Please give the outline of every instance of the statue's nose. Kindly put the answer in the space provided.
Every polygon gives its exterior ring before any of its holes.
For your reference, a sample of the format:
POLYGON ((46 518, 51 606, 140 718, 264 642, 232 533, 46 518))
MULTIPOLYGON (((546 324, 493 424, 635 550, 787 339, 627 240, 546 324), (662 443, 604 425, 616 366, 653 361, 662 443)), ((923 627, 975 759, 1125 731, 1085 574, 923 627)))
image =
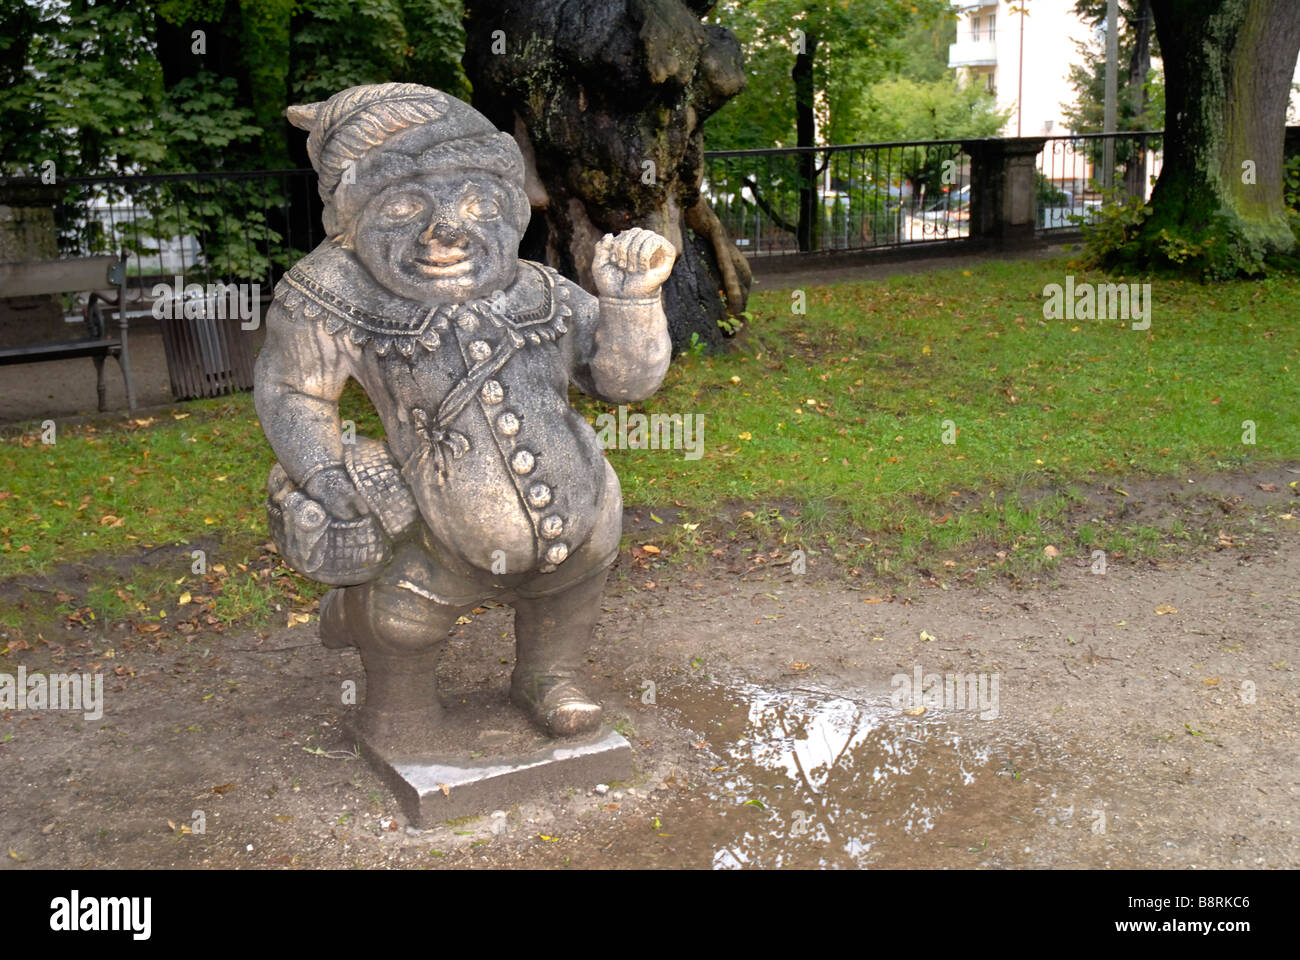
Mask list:
POLYGON ((435 241, 444 246, 451 246, 458 245, 460 237, 456 226, 441 217, 435 217, 426 228, 422 235, 422 239, 426 242, 435 241))

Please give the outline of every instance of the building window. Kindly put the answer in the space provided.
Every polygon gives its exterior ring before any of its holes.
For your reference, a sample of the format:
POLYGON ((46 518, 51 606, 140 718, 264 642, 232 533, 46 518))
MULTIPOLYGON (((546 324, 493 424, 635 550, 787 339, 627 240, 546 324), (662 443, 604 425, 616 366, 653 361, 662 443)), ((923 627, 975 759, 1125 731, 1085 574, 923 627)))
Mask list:
POLYGON ((988 41, 993 42, 995 38, 995 15, 990 13, 987 17, 987 37, 988 41))
POLYGON ((977 42, 980 40, 980 29, 981 17, 977 15, 972 17, 971 24, 971 35, 972 41, 977 42))
POLYGON ((985 75, 985 87, 987 92, 991 94, 996 94, 995 75, 992 71, 985 75))

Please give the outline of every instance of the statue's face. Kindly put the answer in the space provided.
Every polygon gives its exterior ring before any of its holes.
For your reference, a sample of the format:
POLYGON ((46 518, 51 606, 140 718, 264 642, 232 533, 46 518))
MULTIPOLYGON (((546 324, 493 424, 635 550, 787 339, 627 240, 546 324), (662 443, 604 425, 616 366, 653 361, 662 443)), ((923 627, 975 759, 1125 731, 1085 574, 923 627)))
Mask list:
POLYGON ((432 304, 452 304, 486 296, 508 287, 515 277, 521 233, 515 195, 503 181, 491 174, 462 173, 458 175, 429 175, 396 181, 374 194, 358 218, 353 244, 356 255, 380 284, 405 298, 432 304))

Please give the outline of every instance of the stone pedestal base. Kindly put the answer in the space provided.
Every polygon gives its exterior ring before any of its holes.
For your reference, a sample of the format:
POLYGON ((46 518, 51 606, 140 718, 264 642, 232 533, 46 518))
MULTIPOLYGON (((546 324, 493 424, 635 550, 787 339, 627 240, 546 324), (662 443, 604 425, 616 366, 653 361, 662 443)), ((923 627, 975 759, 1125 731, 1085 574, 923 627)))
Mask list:
POLYGON ((574 788, 585 790, 599 783, 630 779, 633 773, 632 751, 625 737, 606 729, 588 737, 553 741, 535 729, 501 692, 456 699, 446 705, 442 733, 423 758, 393 757, 365 741, 353 726, 348 730, 363 754, 398 799, 411 825, 424 829, 442 821, 489 813, 555 789, 574 788))

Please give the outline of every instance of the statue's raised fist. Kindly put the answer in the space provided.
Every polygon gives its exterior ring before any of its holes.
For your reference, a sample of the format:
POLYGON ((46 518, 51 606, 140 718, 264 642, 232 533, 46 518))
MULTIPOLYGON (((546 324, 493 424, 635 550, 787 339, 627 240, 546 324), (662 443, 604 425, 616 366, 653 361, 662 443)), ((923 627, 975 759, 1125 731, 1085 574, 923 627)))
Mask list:
POLYGON ((632 228, 616 235, 606 234, 596 245, 592 269, 596 286, 602 296, 623 299, 643 298, 656 296, 661 285, 671 272, 677 253, 672 244, 655 232, 641 228, 632 228))

